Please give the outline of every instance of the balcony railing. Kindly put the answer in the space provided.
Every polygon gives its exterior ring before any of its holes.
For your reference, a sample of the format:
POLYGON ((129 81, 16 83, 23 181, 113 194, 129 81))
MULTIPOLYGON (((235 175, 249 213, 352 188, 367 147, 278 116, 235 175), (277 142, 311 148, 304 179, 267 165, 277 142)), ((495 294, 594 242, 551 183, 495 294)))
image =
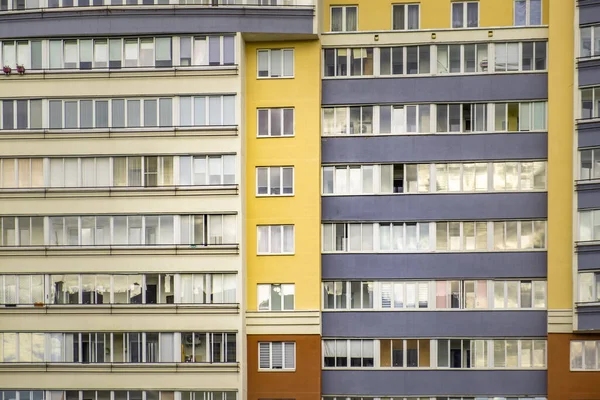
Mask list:
POLYGON ((221 7, 225 8, 248 7, 282 8, 295 7, 315 7, 315 0, 0 0, 0 12, 5 11, 30 11, 63 8, 102 7, 132 7, 139 6, 143 7, 152 6, 197 6, 211 8, 221 7))

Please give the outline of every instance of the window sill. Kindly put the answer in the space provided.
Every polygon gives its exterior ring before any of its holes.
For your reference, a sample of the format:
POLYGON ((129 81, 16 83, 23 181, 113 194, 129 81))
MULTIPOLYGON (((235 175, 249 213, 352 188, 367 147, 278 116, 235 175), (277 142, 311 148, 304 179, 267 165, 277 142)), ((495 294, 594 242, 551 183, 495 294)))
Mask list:
POLYGON ((482 26, 469 28, 437 28, 425 29, 421 28, 415 29, 393 29, 371 30, 363 30, 351 31, 335 32, 331 31, 323 32, 322 35, 330 36, 348 34, 352 35, 355 34, 371 34, 394 33, 433 33, 444 32, 459 31, 463 29, 468 31, 479 30, 487 32, 487 31, 524 29, 532 29, 547 28, 550 26, 541 24, 543 25, 521 25, 517 26, 513 25, 501 26, 492 26, 486 27, 482 26))
POLYGON ((103 315, 124 314, 128 315, 139 314, 165 315, 170 314, 201 314, 218 315, 239 314, 240 308, 239 303, 233 304, 93 304, 68 304, 63 305, 55 304, 27 305, 0 305, 0 315, 5 314, 36 314, 59 315, 65 316, 71 314, 81 315, 82 313, 90 315, 103 315))
POLYGON ((184 255, 189 254, 200 255, 204 254, 211 255, 239 255, 239 245, 228 245, 179 245, 147 246, 58 246, 34 246, 18 247, 0 246, 0 257, 19 256, 63 256, 80 255, 109 256, 132 255, 146 256, 169 255, 184 255))
POLYGON ((46 362, 34 363, 6 362, 0 364, 0 371, 10 372, 59 372, 72 374, 93 372, 104 373, 174 373, 184 370, 193 370, 199 372, 240 372, 240 367, 239 363, 197 363, 173 362, 155 363, 90 363, 46 362))
POLYGON ((258 372, 261 373, 295 373, 297 369, 260 369, 259 367, 258 372))
POLYGON ((79 79, 102 78, 142 77, 147 76, 159 77, 171 76, 175 77, 188 76, 237 76, 239 72, 239 65, 220 65, 218 66, 182 66, 160 67, 151 66, 141 67, 103 68, 81 69, 77 68, 45 69, 26 69, 24 73, 19 75, 16 71, 4 76, 9 79, 14 76, 16 79, 23 80, 68 79, 79 79))
POLYGON ((323 366, 322 370, 343 371, 409 371, 407 370, 416 371, 487 371, 493 372, 506 371, 546 371, 548 367, 522 368, 524 367, 518 368, 514 367, 508 368, 460 368, 438 367, 329 367, 323 366))
POLYGON ((277 256, 293 256, 296 254, 294 253, 258 253, 257 251, 257 256, 261 257, 264 256, 270 256, 268 257, 277 256))
POLYGON ((85 138, 118 138, 141 137, 145 138, 160 137, 190 137, 203 136, 234 137, 239 135, 238 129, 238 125, 226 126, 218 126, 176 127, 123 128, 104 128, 82 129, 77 128, 71 129, 53 129, 49 128, 31 129, 0 130, 0 140, 5 139, 62 139, 85 138))
POLYGON ((546 193, 548 189, 537 189, 535 190, 525 190, 517 191, 513 190, 499 191, 476 191, 446 192, 421 192, 399 193, 370 193, 362 194, 364 193, 352 194, 321 194, 322 197, 354 197, 377 196, 388 196, 399 197, 404 196, 427 195, 463 195, 486 194, 505 194, 509 193, 516 194, 523 193, 521 194, 532 193, 546 193))
POLYGON ((547 133, 547 129, 542 130, 516 131, 494 131, 472 132, 416 132, 404 133, 406 132, 398 133, 377 133, 355 134, 321 134, 321 138, 338 138, 359 137, 363 138, 382 137, 397 137, 408 136, 412 137, 417 136, 465 136, 482 135, 505 134, 526 134, 547 133))
MULTIPOLYGON (((369 254, 373 255, 384 254, 396 254, 400 255, 405 254, 421 254, 425 255, 430 254, 471 254, 494 253, 516 253, 539 252, 546 252, 548 249, 512 249, 508 250, 486 250, 452 251, 421 251, 417 250, 413 251, 379 251, 361 252, 339 251, 321 251, 321 255, 338 254, 346 254, 350 255, 355 254, 369 254)), ((594 242, 594 244, 600 244, 600 242, 594 242)))
POLYGON ((438 312, 497 312, 516 311, 520 312, 543 311, 547 311, 547 308, 514 308, 496 309, 484 308, 468 309, 464 308, 458 309, 451 309, 447 308, 443 309, 433 308, 391 308, 387 309, 381 308, 374 308, 372 309, 323 309, 322 313, 331 313, 366 312, 438 312))
POLYGON ((257 76, 257 80, 290 80, 295 78, 295 74, 294 76, 290 76, 274 77, 261 77, 257 76))
POLYGON ((281 135, 277 136, 267 135, 257 135, 256 138, 259 139, 273 139, 290 138, 294 138, 295 136, 295 134, 291 135, 281 135))
POLYGON ((295 194, 286 194, 276 195, 260 194, 256 194, 255 198, 284 198, 295 197, 295 194))
POLYGON ((65 188, 20 188, 0 189, 0 198, 93 198, 97 197, 102 198, 117 198, 142 195, 147 196, 210 196, 215 195, 219 196, 239 194, 239 187, 236 183, 232 185, 184 186, 130 187, 87 187, 65 188))
POLYGON ((478 72, 470 72, 456 73, 456 72, 440 73, 404 74, 390 75, 385 75, 375 74, 371 75, 327 76, 322 77, 323 80, 334 80, 357 79, 405 79, 424 78, 447 77, 455 77, 486 76, 508 75, 525 74, 531 74, 548 73, 547 69, 542 70, 509 71, 478 72))

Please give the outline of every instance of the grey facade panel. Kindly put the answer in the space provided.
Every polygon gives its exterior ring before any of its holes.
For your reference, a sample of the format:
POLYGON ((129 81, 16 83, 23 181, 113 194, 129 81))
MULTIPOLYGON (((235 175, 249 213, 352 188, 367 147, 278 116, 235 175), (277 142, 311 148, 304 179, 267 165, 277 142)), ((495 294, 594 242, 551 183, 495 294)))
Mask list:
POLYGON ((579 210, 590 209, 600 209, 600 185, 594 184, 593 185, 589 184, 577 185, 577 206, 579 210))
POLYGON ((506 133, 504 134, 489 134, 473 135, 469 134, 449 135, 445 134, 429 135, 410 135, 355 137, 322 137, 322 163, 388 163, 413 162, 501 160, 534 159, 547 159, 548 152, 547 133, 506 133))
POLYGON ((577 249, 578 270, 582 271, 589 270, 595 270, 600 269, 600 245, 595 245, 589 246, 578 246, 577 249))
POLYGON ((547 276, 547 252, 488 252, 484 253, 441 253, 419 254, 326 254, 322 255, 322 280, 333 279, 451 279, 474 278, 488 279, 497 278, 542 278, 547 276))
POLYGON ((416 76, 393 78, 325 79, 322 82, 322 105, 362 104, 439 102, 477 102, 531 100, 548 99, 547 73, 525 73, 523 74, 496 74, 464 76, 448 76, 420 77, 416 76))
POLYGON ((578 61, 578 81, 579 87, 594 85, 600 85, 600 60, 591 60, 583 59, 578 61))
POLYGON ((56 12, 38 12, 0 15, 0 38, 23 38, 46 37, 79 36, 184 34, 239 32, 258 33, 313 34, 314 9, 295 9, 217 8, 159 8, 153 9, 132 7, 128 8, 75 9, 56 12))
POLYGON ((596 23, 600 23, 600 1, 596 0, 578 0, 577 4, 579 8, 579 21, 580 25, 591 24, 596 23))
POLYGON ((547 193, 543 192, 535 193, 489 193, 467 194, 413 194, 350 196, 322 196, 322 221, 429 221, 466 220, 547 218, 547 193))
POLYGON ((323 395, 347 395, 352 394, 368 396, 385 396, 452 395, 474 394, 491 396, 498 395, 532 395, 545 396, 547 389, 547 371, 541 370, 491 370, 487 371, 473 370, 425 370, 421 371, 413 370, 339 370, 323 370, 322 375, 322 389, 323 395))
POLYGON ((490 311, 459 310, 455 311, 409 311, 395 312, 375 311, 371 312, 363 311, 322 312, 322 336, 334 338, 341 337, 372 338, 459 337, 545 337, 547 333, 547 311, 490 311))
POLYGON ((595 331, 600 332, 600 306, 587 306, 583 307, 579 306, 577 308, 577 331, 595 331))
POLYGON ((590 123, 577 123, 578 141, 578 148, 596 147, 600 146, 600 123, 596 122, 590 123))

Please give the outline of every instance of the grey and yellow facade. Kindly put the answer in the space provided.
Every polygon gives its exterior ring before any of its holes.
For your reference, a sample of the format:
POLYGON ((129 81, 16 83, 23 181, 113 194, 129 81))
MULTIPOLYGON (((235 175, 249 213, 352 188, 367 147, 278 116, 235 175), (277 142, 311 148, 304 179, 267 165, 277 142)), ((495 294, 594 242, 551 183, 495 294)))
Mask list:
POLYGON ((596 0, 354 0, 0 0, 0 212, 0 400, 390 400, 600 399, 600 230, 600 166, 600 2, 596 0))

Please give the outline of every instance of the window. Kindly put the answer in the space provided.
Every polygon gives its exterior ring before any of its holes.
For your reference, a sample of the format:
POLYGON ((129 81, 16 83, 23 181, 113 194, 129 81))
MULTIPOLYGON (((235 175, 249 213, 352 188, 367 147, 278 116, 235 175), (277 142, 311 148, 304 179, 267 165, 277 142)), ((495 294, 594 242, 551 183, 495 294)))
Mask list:
POLYGON ((382 76, 391 75, 414 74, 430 74, 430 46, 387 47, 382 47, 379 49, 380 59, 380 69, 379 74, 382 76))
POLYGON ((419 4, 393 4, 392 7, 392 30, 415 30, 419 29, 420 20, 419 9, 419 4))
POLYGON ((62 246, 96 246, 119 245, 137 246, 182 244, 223 245, 236 245, 236 215, 186 215, 182 216, 168 215, 147 216, 141 215, 95 216, 55 216, 47 217, 47 224, 44 217, 1 217, 1 241, 4 246, 22 246, 39 245, 62 246), (181 228, 179 239, 176 240, 174 227, 177 220, 181 228), (48 233, 47 241, 43 240, 45 229, 48 233))
POLYGON ((542 25, 542 0, 514 0, 514 26, 537 25, 542 25))
POLYGON ((600 301, 600 272, 587 272, 583 273, 579 273, 579 295, 578 297, 580 302, 595 302, 600 301))
POLYGON ((42 129, 42 100, 2 100, 0 118, 2 130, 11 130, 42 129))
POLYGON ((429 223, 334 223, 327 223, 322 226, 322 252, 329 252, 400 252, 429 251, 430 247, 429 232, 429 223))
POLYGON ((9 188, 13 189, 18 188, 31 188, 44 187, 43 158, 25 159, 7 159, 0 159, 0 188, 9 188))
POLYGON ((358 7, 354 6, 341 6, 337 7, 331 7, 331 31, 333 32, 356 31, 358 26, 357 22, 358 16, 358 7))
POLYGON ((589 26, 580 28, 580 52, 579 57, 583 58, 599 56, 600 54, 600 25, 596 25, 594 26, 589 26))
POLYGON ((487 104, 481 104, 475 103, 473 104, 436 104, 437 119, 436 124, 436 130, 438 133, 447 132, 466 132, 464 133, 488 131, 488 115, 487 104))
POLYGON ((497 221, 491 222, 479 221, 477 222, 434 222, 405 223, 399 222, 389 223, 385 222, 373 223, 323 223, 322 228, 322 252, 384 253, 399 252, 460 251, 472 251, 476 250, 491 251, 538 250, 546 248, 546 221, 497 221))
POLYGON ((179 274, 149 273, 133 275, 110 274, 0 275, 0 304, 9 304, 32 305, 36 303, 44 303, 60 305, 65 304, 212 304, 233 304, 237 303, 236 292, 236 274, 179 274))
POLYGON ((505 131, 513 132, 522 131, 542 131, 546 129, 547 118, 546 113, 547 102, 533 102, 531 103, 496 103, 494 106, 495 123, 494 128, 496 132, 505 131))
POLYGON ((258 311, 283 311, 294 310, 295 284, 259 284, 257 289, 258 299, 258 311))
POLYGON ((375 340, 347 340, 323 340, 323 367, 362 367, 367 368, 375 366, 375 340))
POLYGON ((235 36, 207 36, 189 37, 180 37, 180 66, 202 66, 235 65, 235 36))
POLYGON ((373 48, 359 48, 337 49, 329 48, 324 50, 324 77, 355 76, 371 76, 374 74, 373 61, 373 48))
POLYGON ((546 281, 524 280, 499 281, 489 280, 453 280, 446 281, 323 281, 323 310, 328 311, 357 309, 370 310, 431 310, 460 309, 546 309, 546 281))
POLYGON ((493 224, 493 234, 494 250, 541 249, 546 248, 546 225, 544 221, 495 221, 493 224))
POLYGON ((261 255, 274 254, 294 254, 294 225, 259 225, 257 228, 257 254, 261 255))
POLYGON ((271 49, 269 50, 258 50, 257 55, 258 59, 257 63, 258 75, 259 78, 271 78, 294 77, 294 49, 271 49))
POLYGON ((546 70, 547 46, 547 41, 536 41, 538 42, 504 43, 495 43, 495 72, 526 71, 533 71, 546 70))
POLYGON ((470 28, 479 26, 479 2, 475 1, 476 2, 452 2, 452 28, 470 28))
POLYGON ((196 96, 192 97, 180 97, 180 126, 227 126, 236 125, 235 106, 235 96, 196 96))
POLYGON ((294 167, 256 167, 257 191, 257 196, 279 196, 294 195, 294 167))
POLYGON ((296 370, 295 360, 296 346, 295 342, 259 342, 259 370, 296 370))
POLYGON ((600 240, 600 210, 588 210, 584 211, 579 211, 579 241, 589 241, 600 240))
POLYGON ((488 71, 488 44, 466 44, 462 45, 456 44, 451 45, 437 45, 437 74, 458 73, 479 73, 488 71))
POLYGON ((401 367, 414 368, 431 368, 431 351, 429 339, 393 339, 391 340, 387 339, 385 340, 380 340, 380 366, 383 367, 403 368, 401 367))
POLYGON ((257 110, 258 119, 257 137, 271 137, 294 136, 294 108, 265 108, 257 110))
POLYGON ((583 341, 579 340, 570 342, 570 350, 571 370, 600 370, 600 341, 588 340, 583 341))
POLYGON ((581 97, 581 119, 591 119, 599 117, 600 101, 600 87, 596 87, 592 88, 580 89, 581 97))
POLYGON ((375 309, 374 299, 375 301, 374 282, 362 281, 353 281, 349 282, 323 282, 323 295, 324 309, 375 309))
POLYGON ((39 363, 50 362, 73 363, 139 363, 208 362, 212 363, 223 362, 236 362, 236 333, 205 333, 171 332, 149 333, 141 332, 107 333, 7 333, 0 334, 0 343, 4 343, 4 358, 0 352, 0 362, 16 362, 39 363), (182 352, 175 351, 175 343, 181 343, 182 352))
POLYGON ((179 156, 180 185, 185 185, 202 186, 207 185, 211 186, 216 185, 230 185, 236 183, 236 159, 235 155, 213 155, 203 156, 179 156))

